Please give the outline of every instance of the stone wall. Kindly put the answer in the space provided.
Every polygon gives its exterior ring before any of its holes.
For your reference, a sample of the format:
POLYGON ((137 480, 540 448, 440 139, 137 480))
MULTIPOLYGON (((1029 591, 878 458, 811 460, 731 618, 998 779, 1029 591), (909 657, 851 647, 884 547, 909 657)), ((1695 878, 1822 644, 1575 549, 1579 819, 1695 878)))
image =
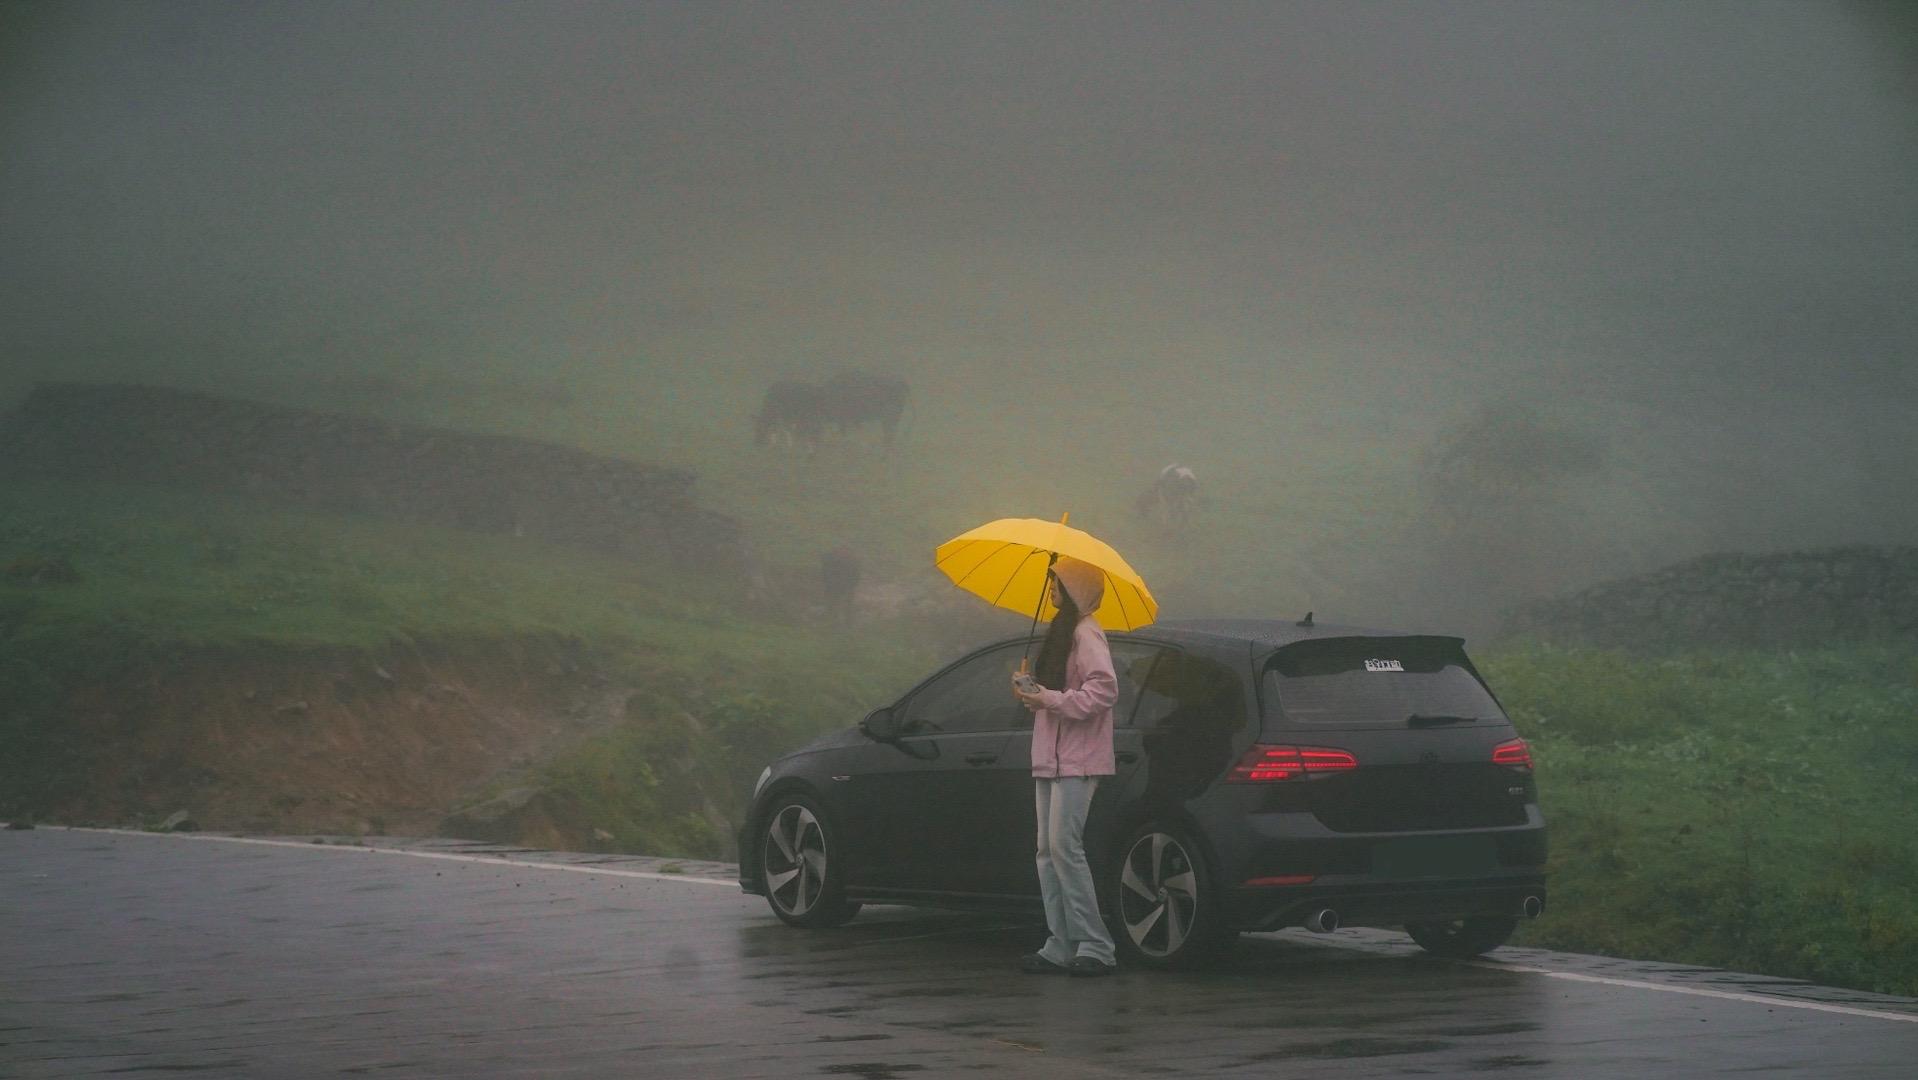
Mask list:
POLYGON ((692 498, 693 473, 610 458, 528 439, 408 426, 149 386, 52 383, 38 386, 15 414, 0 420, 0 458, 10 472, 75 480, 183 486, 347 513, 373 514, 482 532, 525 536, 634 558, 665 559, 684 568, 730 569, 742 562, 742 537, 736 519, 697 506, 692 498))
POLYGON ((1588 644, 1627 649, 1714 646, 1801 647, 1825 641, 1918 636, 1918 547, 1849 547, 1765 555, 1723 554, 1705 556, 1647 574, 1597 585, 1570 595, 1530 605, 1513 615, 1506 628, 1509 634, 1565 644, 1588 644))

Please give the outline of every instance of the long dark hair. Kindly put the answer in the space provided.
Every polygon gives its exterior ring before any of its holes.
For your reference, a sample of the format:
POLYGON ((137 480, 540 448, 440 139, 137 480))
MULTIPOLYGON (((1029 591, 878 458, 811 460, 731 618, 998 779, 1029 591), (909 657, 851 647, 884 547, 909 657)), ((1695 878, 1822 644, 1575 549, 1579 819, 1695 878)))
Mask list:
MULTIPOLYGON (((1059 595, 1059 610, 1049 625, 1035 664, 1034 677, 1040 685, 1050 689, 1065 689, 1067 663, 1073 644, 1075 629, 1082 615, 1070 593, 1061 582, 1056 590, 1059 595)), ((1057 581, 1056 577, 1048 573, 1048 581, 1057 581)))

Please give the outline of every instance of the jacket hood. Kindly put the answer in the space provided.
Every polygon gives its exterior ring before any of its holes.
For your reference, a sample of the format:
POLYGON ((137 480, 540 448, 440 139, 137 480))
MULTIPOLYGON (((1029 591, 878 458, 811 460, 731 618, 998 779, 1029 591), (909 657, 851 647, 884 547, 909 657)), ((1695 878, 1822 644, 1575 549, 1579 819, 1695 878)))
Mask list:
POLYGON ((1062 555, 1052 566, 1052 571, 1083 614, 1089 614, 1096 610, 1103 599, 1104 589, 1104 573, 1094 565, 1062 555))

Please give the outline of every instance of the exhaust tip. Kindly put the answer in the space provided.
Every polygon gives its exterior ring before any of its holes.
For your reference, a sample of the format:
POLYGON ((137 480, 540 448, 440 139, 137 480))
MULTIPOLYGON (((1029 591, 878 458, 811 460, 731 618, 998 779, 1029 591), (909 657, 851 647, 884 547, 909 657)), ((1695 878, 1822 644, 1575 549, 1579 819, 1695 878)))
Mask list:
POLYGON ((1329 933, 1337 929, 1340 923, 1339 916, 1335 910, 1327 908, 1315 911, 1308 917, 1305 924, 1308 929, 1316 933, 1329 933))
POLYGON ((1536 919, 1541 915, 1544 909, 1544 899, 1537 895, 1527 895, 1521 903, 1521 914, 1528 919, 1536 919))

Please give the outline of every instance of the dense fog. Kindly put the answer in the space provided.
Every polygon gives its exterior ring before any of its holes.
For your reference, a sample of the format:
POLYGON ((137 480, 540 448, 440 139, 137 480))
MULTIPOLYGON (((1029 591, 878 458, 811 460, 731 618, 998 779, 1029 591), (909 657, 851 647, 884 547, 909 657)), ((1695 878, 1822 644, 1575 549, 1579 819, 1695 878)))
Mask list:
POLYGON ((538 437, 694 469, 763 536, 780 514, 759 502, 776 485, 906 502, 908 548, 998 514, 1073 516, 1133 544, 1171 613, 1310 605, 1367 618, 1486 620, 1497 606, 1710 551, 1912 542, 1918 534, 1918 196, 1918 32, 1897 5, 1835 3, 700 4, 242 3, 19 4, 0 33, 0 400, 16 402, 37 379, 128 380, 538 437), (854 369, 906 380, 914 412, 888 474, 751 445, 751 416, 769 382, 854 369), (1193 467, 1204 494, 1192 544, 1147 542, 1122 512, 1164 464, 1193 467), (1269 544, 1271 577, 1252 586, 1218 579, 1260 564, 1269 544), (960 454, 977 483, 945 493, 960 454))

